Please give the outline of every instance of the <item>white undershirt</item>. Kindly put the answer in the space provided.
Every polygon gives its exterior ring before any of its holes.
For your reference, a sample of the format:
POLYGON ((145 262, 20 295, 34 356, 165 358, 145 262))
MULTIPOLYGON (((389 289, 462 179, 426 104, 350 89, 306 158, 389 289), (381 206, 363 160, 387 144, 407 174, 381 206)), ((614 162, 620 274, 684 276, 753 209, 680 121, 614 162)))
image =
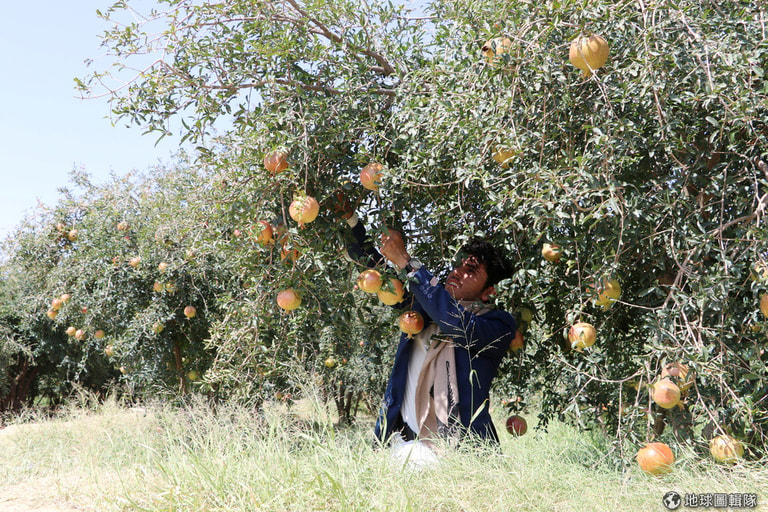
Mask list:
POLYGON ((413 432, 418 434, 420 429, 416 413, 415 403, 416 391, 419 375, 424 363, 431 338, 438 330, 437 324, 430 324, 414 337, 408 365, 408 372, 405 391, 400 413, 404 421, 413 432))
MULTIPOLYGON (((420 429, 417 418, 415 404, 416 390, 420 373, 422 369, 432 337, 439 334, 440 330, 438 324, 431 323, 415 336, 408 366, 408 372, 405 391, 401 408, 401 415, 404 421, 414 433, 418 434, 420 429)), ((462 307, 479 315, 486 314, 490 309, 485 305, 467 301, 458 301, 462 307)))

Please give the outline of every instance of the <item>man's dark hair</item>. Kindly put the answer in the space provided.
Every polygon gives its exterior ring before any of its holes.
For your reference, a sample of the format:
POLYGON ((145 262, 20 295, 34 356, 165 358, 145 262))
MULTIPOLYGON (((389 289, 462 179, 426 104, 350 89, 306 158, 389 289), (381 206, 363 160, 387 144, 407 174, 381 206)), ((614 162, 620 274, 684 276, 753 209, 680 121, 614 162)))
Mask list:
POLYGON ((488 277, 486 286, 492 286, 504 279, 512 276, 513 270, 512 264, 503 253, 502 251, 486 240, 476 238, 471 240, 461 248, 460 255, 463 257, 474 256, 480 264, 484 265, 488 277))

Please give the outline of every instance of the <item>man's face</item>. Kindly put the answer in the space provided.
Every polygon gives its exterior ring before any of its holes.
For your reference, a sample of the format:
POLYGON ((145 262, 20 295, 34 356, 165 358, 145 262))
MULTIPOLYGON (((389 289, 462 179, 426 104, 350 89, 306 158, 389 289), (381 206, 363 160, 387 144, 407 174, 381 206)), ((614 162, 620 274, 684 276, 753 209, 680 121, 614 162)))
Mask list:
POLYGON ((455 300, 467 300, 471 301, 480 300, 486 300, 488 293, 492 292, 492 287, 486 286, 488 276, 484 265, 480 264, 474 256, 469 256, 461 261, 449 274, 445 282, 445 288, 455 300))

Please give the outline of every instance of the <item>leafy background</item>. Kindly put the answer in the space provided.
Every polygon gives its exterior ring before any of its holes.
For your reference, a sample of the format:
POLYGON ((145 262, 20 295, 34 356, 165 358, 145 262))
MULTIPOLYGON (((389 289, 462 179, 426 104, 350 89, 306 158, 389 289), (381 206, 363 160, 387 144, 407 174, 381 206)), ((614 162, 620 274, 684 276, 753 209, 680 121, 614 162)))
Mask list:
POLYGON ((56 405, 77 385, 104 391, 116 386, 131 397, 181 396, 191 391, 254 402, 295 399, 298 375, 309 375, 337 405, 342 421, 352 421, 361 404, 374 413, 394 351, 395 314, 353 287, 361 265, 345 256, 346 224, 340 219, 339 202, 349 201, 373 234, 390 224, 405 231, 411 252, 442 275, 462 243, 474 235, 485 235, 508 250, 518 271, 500 286, 498 305, 514 312, 523 305, 535 312, 524 350, 509 354, 495 387, 512 412, 535 406, 543 426, 553 417, 613 433, 618 444, 660 438, 705 449, 707 438, 726 431, 748 443, 748 457, 763 458, 767 423, 766 323, 758 304, 767 284, 760 267, 765 258, 766 108, 766 11, 752 2, 653 1, 431 2, 426 17, 414 17, 398 4, 345 2, 164 1, 141 22, 124 22, 131 2, 118 2, 101 14, 117 24, 104 34, 104 50, 114 63, 78 80, 84 95, 111 92, 113 114, 162 138, 177 119, 194 151, 179 153, 174 164, 96 187, 78 173, 59 203, 32 215, 9 241, 0 285, 4 411, 39 401, 56 405), (682 360, 696 376, 680 408, 661 409, 649 399, 649 389, 666 363, 682 360), (577 35, 600 33, 610 44, 609 63, 586 80, 568 61, 568 46, 577 35), (296 194, 312 194, 321 204, 320 218, 300 229, 291 219, 287 208, 296 194), (571 350, 564 333, 577 320, 593 323, 599 337, 586 351, 571 350), (622 298, 606 310, 594 304, 595 286, 609 276, 621 282, 622 298), (376 194, 359 186, 359 169, 373 160, 385 164, 383 183, 376 194), (273 176, 262 167, 263 156, 278 148, 289 153, 289 171, 273 176), (301 291, 302 307, 288 315, 274 304, 277 292, 289 286, 301 291), (486 60, 480 47, 497 36, 512 40, 509 50, 486 60), (544 242, 562 245, 564 257, 557 265, 541 259, 544 242), (52 299, 66 292, 73 297, 53 321, 45 315, 52 299), (261 219, 272 224, 279 235, 271 245, 257 243, 261 219), (87 329, 89 336, 77 341, 63 333, 70 324, 87 329), (499 148, 515 154, 502 166, 492 157, 499 148), (188 320, 181 312, 193 304, 199 315, 188 320), (298 259, 283 258, 282 249, 298 249, 298 259), (142 259, 136 269, 126 263, 134 255, 142 259), (77 228, 75 242, 65 235, 77 228))

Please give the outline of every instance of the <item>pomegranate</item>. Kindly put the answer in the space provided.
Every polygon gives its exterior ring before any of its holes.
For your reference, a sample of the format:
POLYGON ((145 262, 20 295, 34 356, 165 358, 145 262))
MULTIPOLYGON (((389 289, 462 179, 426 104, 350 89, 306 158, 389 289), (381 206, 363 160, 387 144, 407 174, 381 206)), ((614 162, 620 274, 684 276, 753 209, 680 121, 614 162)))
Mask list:
POLYGON ((493 159, 503 168, 507 168, 511 159, 516 155, 516 151, 512 149, 507 149, 501 148, 496 150, 493 154, 493 159))
POLYGON ((384 304, 391 305, 397 304, 403 300, 405 292, 402 282, 396 278, 392 278, 387 288, 382 287, 377 293, 377 295, 384 304))
POLYGON ((524 337, 521 331, 517 329, 516 334, 509 347, 508 351, 512 352, 516 352, 524 347, 524 337))
POLYGON ((278 293, 277 298, 277 302, 280 307, 286 311, 291 311, 297 308, 301 305, 301 299, 298 293, 292 288, 288 288, 278 293))
POLYGON ((594 344, 596 339, 596 330, 591 324, 584 322, 578 322, 569 328, 568 338, 572 348, 579 351, 594 344))
POLYGON ((555 263, 559 262, 562 256, 562 250, 559 245, 555 244, 544 243, 542 247, 542 255, 544 259, 550 262, 555 263))
POLYGON ((267 245, 273 241, 274 233, 273 229, 270 223, 264 220, 261 220, 258 222, 259 226, 255 229, 259 230, 256 240, 259 244, 263 246, 267 245))
POLYGON ((507 37, 497 37, 489 40, 482 46, 481 50, 487 63, 493 63, 501 58, 501 56, 512 48, 512 41, 507 37))
POLYGON ((185 307, 183 312, 186 317, 190 319, 196 316, 196 309, 193 305, 189 305, 185 307))
POLYGON ((315 198, 311 196, 303 196, 294 200, 289 207, 289 213, 292 219, 298 223, 300 227, 315 220, 319 213, 319 204, 315 198))
POLYGON ((367 269, 360 273, 357 279, 357 287, 364 292, 373 294, 378 292, 382 288, 383 282, 380 272, 374 269, 367 269))
POLYGON ((99 329, 95 331, 94 336, 97 339, 102 339, 106 336, 105 331, 99 329))
POLYGON ((64 305, 64 301, 59 298, 54 298, 51 303, 51 307, 52 309, 57 311, 61 309, 64 305))
POLYGON ((509 434, 516 436, 521 436, 527 432, 527 424, 526 420, 522 417, 518 415, 514 415, 509 417, 506 421, 506 429, 509 434))
POLYGON ((721 463, 732 464, 743 458, 744 450, 743 444, 738 440, 727 434, 722 434, 710 440, 710 452, 712 456, 716 461, 721 463))
POLYGON ((57 317, 58 313, 59 312, 55 309, 51 309, 46 312, 47 316, 52 320, 53 320, 57 317))
POLYGON ((410 310, 403 313, 399 317, 398 322, 400 330, 408 336, 409 340, 415 334, 417 334, 423 330, 424 326, 424 320, 422 315, 418 312, 414 310, 410 310))
POLYGON ((761 260, 757 260, 752 267, 750 274, 750 277, 752 280, 760 282, 768 280, 768 262, 761 260))
POLYGON ((641 469, 645 472, 654 475, 664 474, 673 470, 672 466, 675 462, 675 458, 669 446, 661 442, 651 442, 646 445, 637 452, 636 459, 641 469))
POLYGON ((360 174, 360 180, 363 187, 370 190, 377 191, 383 174, 381 172, 383 168, 382 164, 375 162, 371 162, 363 168, 360 174))
POLYGON ((654 402, 661 407, 669 410, 680 403, 681 393, 680 388, 668 378, 662 378, 651 386, 651 396, 654 402))
POLYGON ((275 175, 284 171, 288 168, 287 153, 277 150, 279 151, 274 151, 265 155, 263 163, 266 169, 270 174, 275 175))
POLYGON ((595 305, 600 306, 605 310, 609 309, 614 302, 620 298, 621 294, 621 287, 618 281, 614 279, 604 279, 597 287, 597 297, 595 300, 595 305))
POLYGON ((584 78, 590 77, 593 71, 600 68, 606 63, 609 52, 609 46, 606 40, 598 35, 593 34, 587 37, 585 36, 580 36, 573 40, 569 49, 569 61, 576 67, 581 70, 584 78))
POLYGON ((289 248, 286 246, 281 247, 281 261, 285 261, 296 262, 300 256, 300 252, 295 248, 289 248))
POLYGON ((688 366, 679 362, 673 362, 665 365, 660 374, 660 378, 663 379, 668 377, 679 387, 682 395, 684 395, 693 384, 694 378, 693 372, 690 372, 688 366))
POLYGON ((68 336, 73 336, 76 334, 77 330, 75 327, 71 326, 67 328, 65 332, 68 336))

